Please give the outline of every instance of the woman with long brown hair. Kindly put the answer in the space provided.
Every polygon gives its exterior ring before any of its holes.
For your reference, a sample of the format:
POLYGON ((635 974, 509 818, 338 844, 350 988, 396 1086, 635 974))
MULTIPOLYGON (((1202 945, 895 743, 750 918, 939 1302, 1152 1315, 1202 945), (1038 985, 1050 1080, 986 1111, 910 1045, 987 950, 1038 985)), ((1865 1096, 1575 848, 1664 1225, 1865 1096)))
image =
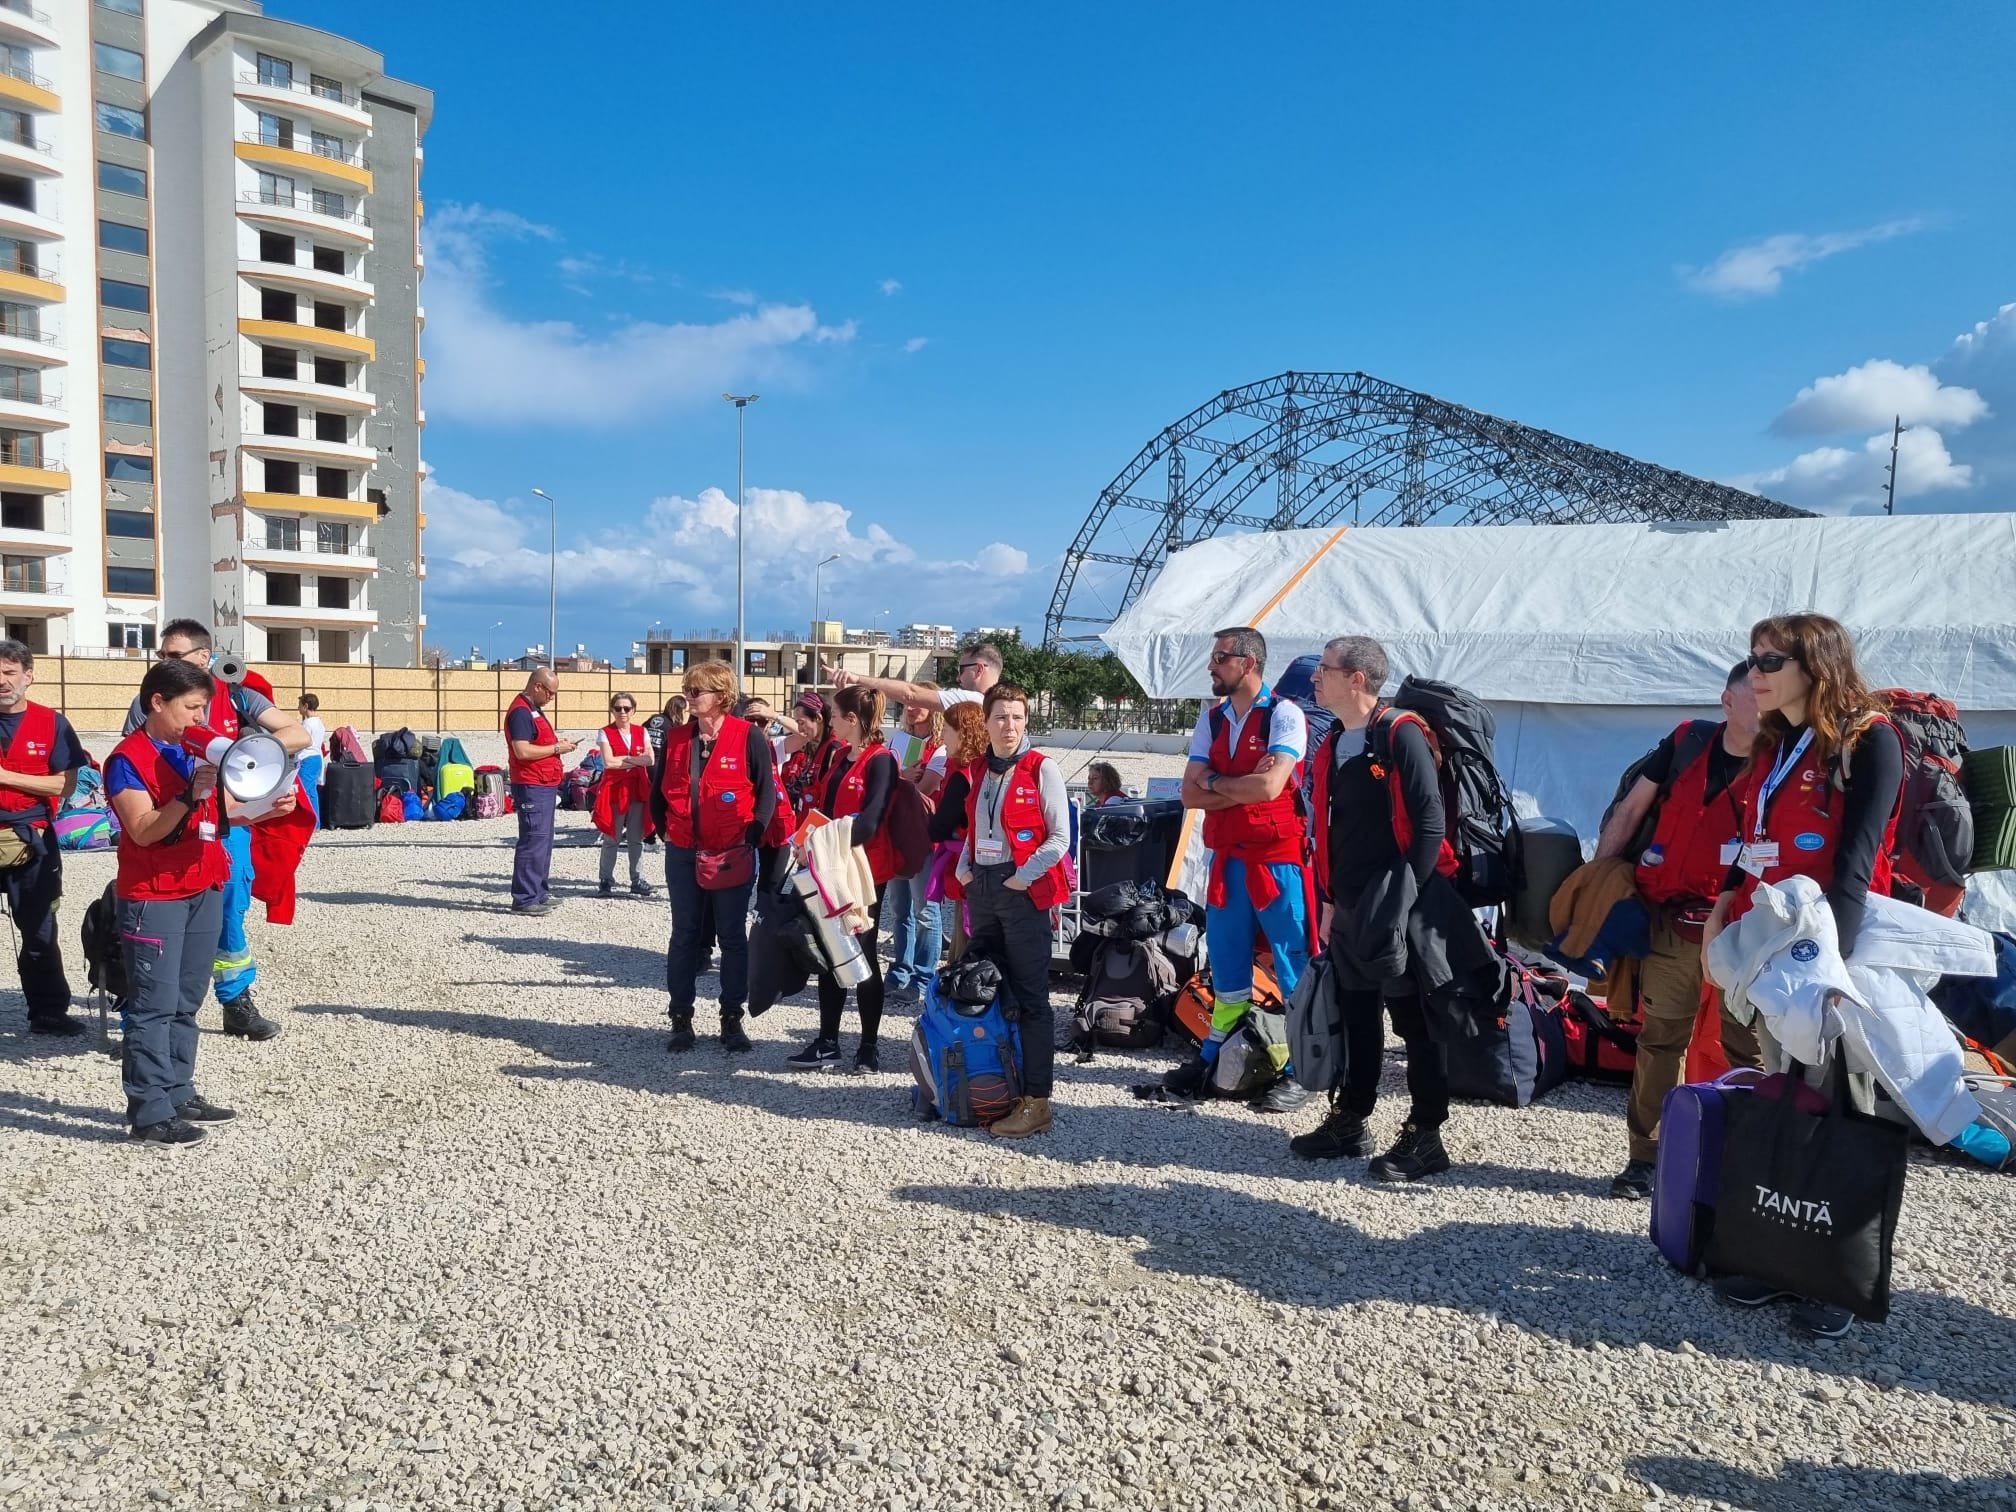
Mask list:
POLYGON ((944 748, 946 773, 928 829, 935 853, 924 884, 926 897, 940 903, 945 922, 948 960, 956 961, 963 954, 966 938, 963 903, 946 895, 946 882, 951 876, 966 836, 968 798, 975 768, 983 763, 989 747, 989 736, 981 703, 957 703, 944 711, 944 748))
MULTIPOLYGON (((1745 803, 1740 851, 1704 930, 1703 954, 1729 921, 1746 913, 1758 885, 1806 875, 1821 884, 1834 919, 1841 957, 1851 957, 1871 892, 1888 895, 1904 774, 1903 740, 1859 670, 1850 633, 1836 620, 1806 612, 1770 617, 1753 626, 1749 667, 1761 723, 1745 803)), ((1793 1313, 1796 1324, 1816 1337, 1841 1337, 1854 1321, 1846 1310, 1807 1300, 1793 1313)), ((1735 1305, 1754 1308, 1790 1295, 1751 1277, 1726 1277, 1717 1293, 1735 1305)))

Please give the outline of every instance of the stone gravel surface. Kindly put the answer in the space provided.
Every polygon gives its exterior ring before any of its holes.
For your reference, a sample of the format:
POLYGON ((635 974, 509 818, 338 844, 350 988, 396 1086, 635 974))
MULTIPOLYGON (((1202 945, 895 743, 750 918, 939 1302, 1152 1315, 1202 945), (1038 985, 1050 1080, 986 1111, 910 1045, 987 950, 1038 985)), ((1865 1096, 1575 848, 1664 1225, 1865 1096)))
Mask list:
MULTIPOLYGON (((300 923, 255 929, 262 1005, 287 1025, 270 1045, 203 1035, 198 1085, 242 1116, 188 1152, 141 1151, 124 1143, 115 1067, 98 1047, 27 1038, 15 994, 0 1009, 0 1508, 634 1509, 1522 1508, 2016 1508, 2016 1185, 1938 1159, 1914 1159, 1897 1253, 1893 1321, 1826 1345, 1794 1338, 1781 1311, 1738 1315, 1665 1266, 1644 1237, 1645 1209, 1602 1196, 1623 1152, 1622 1092, 1575 1086, 1524 1112, 1461 1105, 1446 1132, 1458 1169, 1417 1189, 1380 1189, 1357 1162, 1308 1167, 1285 1150, 1317 1110, 1273 1122, 1234 1106, 1158 1109, 1129 1096, 1171 1056, 1061 1057, 1055 1131, 1018 1147, 911 1121, 901 1056, 880 1075, 794 1076, 782 1061, 813 1029, 809 995, 752 1022, 755 1053, 730 1059, 711 1043, 711 976, 695 1054, 665 1052, 662 898, 597 900, 585 816, 562 815, 554 916, 523 920, 507 913, 508 820, 323 835, 304 864, 300 923)), ((94 855, 72 861, 65 937, 112 867, 94 855)), ((1378 1132, 1400 1117, 1396 1059, 1378 1132)))

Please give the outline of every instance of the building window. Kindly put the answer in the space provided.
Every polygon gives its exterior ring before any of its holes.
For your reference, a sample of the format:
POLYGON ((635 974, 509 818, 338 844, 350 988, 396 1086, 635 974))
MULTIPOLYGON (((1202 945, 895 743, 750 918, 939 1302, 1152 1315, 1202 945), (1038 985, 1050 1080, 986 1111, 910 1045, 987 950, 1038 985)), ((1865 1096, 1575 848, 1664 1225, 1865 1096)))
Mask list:
POLYGON ((270 606, 297 607, 301 605, 301 575, 297 573, 267 573, 265 584, 265 602, 270 606))
POLYGON ((146 342, 107 337, 101 339, 101 356, 105 364, 147 370, 151 365, 151 345, 146 342))
POLYGON ((95 102, 95 118, 98 129, 120 136, 145 141, 147 134, 146 119, 143 112, 103 101, 95 102))
POLYGON ((313 248, 312 258, 314 268, 318 271, 347 276, 348 271, 345 253, 339 248, 318 247, 313 248))
MULTIPOLYGON (((155 628, 151 623, 110 621, 108 625, 108 643, 111 649, 130 649, 152 650, 155 645, 155 628)), ((99 0, 102 5, 108 0, 99 0)))
POLYGON ((302 631, 297 628, 276 628, 267 630, 265 660, 275 662, 305 660, 302 631))
POLYGON ((340 81, 324 76, 311 74, 310 88, 313 93, 323 98, 346 103, 349 99, 340 81))
POLYGON ((269 550, 279 550, 296 551, 300 549, 300 520, 291 518, 283 519, 269 519, 266 523, 266 545, 269 550))
POLYGON ((350 533, 348 525, 341 522, 319 521, 317 525, 317 548, 320 553, 341 555, 348 554, 350 547, 350 533))
POLYGON ((23 339, 39 340, 41 335, 39 312, 36 307, 10 302, 0 301, 0 334, 23 339))
POLYGON ((105 455, 105 476, 110 481, 152 484, 154 477, 154 459, 150 456, 144 456, 108 451, 105 455))
POLYGON ((262 320, 285 323, 296 323, 299 302, 294 294, 285 290, 263 289, 261 293, 260 311, 262 320))
POLYGON ((0 139, 19 145, 34 147, 38 144, 31 119, 27 113, 18 109, 0 108, 0 139))
POLYGON ((322 441, 349 444, 349 418, 341 413, 318 412, 315 416, 315 438, 322 441))
POLYGON ((311 132, 311 147, 315 154, 338 161, 348 162, 351 158, 351 153, 348 143, 340 137, 319 131, 311 132))
POLYGON ((314 382, 328 386, 347 387, 349 383, 348 364, 341 359, 316 357, 313 364, 314 382))
POLYGON ((97 172, 97 181, 100 188, 110 191, 144 198, 147 193, 147 177, 143 170, 100 160, 97 172))
POLYGON ((261 53, 257 55, 257 81, 262 85, 290 90, 293 84, 293 65, 289 61, 261 53))
POLYGON ((41 369, 9 365, 0 366, 0 398, 20 402, 38 404, 42 402, 41 369))
POLYGON ((151 400, 107 394, 103 401, 104 419, 108 422, 146 427, 151 425, 151 400))
POLYGON ((294 148, 294 129, 292 119, 268 112, 257 112, 258 138, 262 144, 290 149, 294 148))
POLYGON ((295 495, 300 494, 300 463, 277 459, 267 459, 264 463, 264 478, 267 492, 295 495))
POLYGON ((337 218, 347 218, 348 212, 347 200, 341 192, 319 189, 314 190, 313 199, 314 208, 318 213, 337 218))
POLYGON ((324 498, 349 499, 350 475, 347 469, 318 466, 315 470, 317 496, 324 498))
POLYGON ((325 629, 319 631, 317 637, 319 662, 326 664, 343 664, 351 661, 351 635, 349 631, 325 629))
POLYGON ((147 229, 114 221, 100 220, 99 225, 99 245, 106 249, 146 256, 149 249, 147 229))
POLYGON ((0 579, 4 579, 4 587, 11 592, 46 592, 48 587, 47 568, 45 558, 9 555, 0 558, 0 579))
POLYGON ((145 512, 113 508, 105 511, 105 531, 109 537, 152 540, 154 533, 153 516, 145 512))
POLYGON ((101 304, 107 307, 146 313, 150 307, 149 289, 144 285, 102 277, 100 283, 101 304))
POLYGON ((316 600, 318 607, 340 609, 351 608, 349 581, 341 577, 322 577, 317 579, 317 591, 316 600))
POLYGON ((261 347, 261 377, 295 380, 299 375, 299 356, 294 350, 269 347, 261 347))
POLYGON ((140 53, 105 43, 93 43, 94 61, 97 70, 125 79, 140 81, 144 79, 144 61, 140 53))
POLYGON ((290 206, 296 205, 295 181, 292 177, 259 171, 256 176, 258 197, 262 203, 290 206))
POLYGON ((267 403, 262 406, 262 433, 269 436, 294 437, 299 435, 299 410, 295 405, 267 403))
POLYGON ((289 265, 296 265, 296 242, 292 236, 271 232, 260 232, 258 245, 260 261, 289 265))
POLYGON ((154 567, 108 566, 106 570, 107 593, 151 597, 156 593, 154 567))
MULTIPOLYGON (((142 0, 96 0, 97 4, 106 9, 125 14, 138 16, 142 14, 142 0)), ((151 634, 147 642, 149 646, 153 645, 151 634)))

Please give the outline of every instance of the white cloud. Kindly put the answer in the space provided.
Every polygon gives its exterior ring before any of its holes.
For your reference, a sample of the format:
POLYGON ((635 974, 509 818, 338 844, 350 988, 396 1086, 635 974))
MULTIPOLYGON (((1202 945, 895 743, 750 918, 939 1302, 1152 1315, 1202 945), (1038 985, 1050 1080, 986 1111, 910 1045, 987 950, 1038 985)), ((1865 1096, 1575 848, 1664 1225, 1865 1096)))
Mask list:
POLYGON ((1699 292, 1732 299, 1774 294, 1782 288, 1784 274, 1854 249, 1923 230, 1928 222, 1915 217, 1890 221, 1858 230, 1815 234, 1784 233, 1728 249, 1706 267, 1683 267, 1680 271, 1683 281, 1699 292))
MULTIPOLYGON (((982 545, 970 558, 930 559, 877 523, 859 524, 847 507, 793 490, 750 489, 746 569, 752 622, 792 622, 805 617, 815 564, 828 555, 842 557, 821 578, 835 613, 858 616, 886 606, 902 617, 964 621, 1024 605, 1033 581, 1028 553, 999 540, 982 545)), ((702 621, 734 609, 736 507, 720 488, 706 488, 696 498, 664 495, 614 525, 574 528, 564 498, 556 573, 561 596, 593 599, 601 609, 649 603, 653 613, 702 621)), ((549 572, 547 506, 534 499, 529 507, 482 498, 429 479, 424 486, 430 592, 453 598, 495 599, 546 585, 549 572)))
POLYGON ((902 349, 905 354, 914 354, 924 349, 929 343, 929 338, 920 336, 908 339, 903 345, 902 349))
POLYGON ((753 291, 746 289, 734 288, 713 291, 709 297, 725 302, 741 306, 752 307, 759 302, 758 297, 753 291))
POLYGON ((1987 402, 1972 388, 1943 384, 1927 365, 1904 366, 1887 359, 1873 359, 1835 375, 1823 377, 1803 389, 1772 424, 1780 434, 1829 434, 1884 425, 1899 416, 1907 426, 1925 424, 1961 429, 1988 414, 1987 402))
POLYGON ((2016 350, 2016 302, 2002 304, 1995 316, 1979 322, 1956 338, 1950 356, 1962 362, 1991 354, 1999 349, 2005 351, 2016 350))
POLYGON ((595 426, 621 425, 758 381, 799 377, 811 347, 852 341, 855 323, 825 324, 808 304, 757 304, 715 323, 627 321, 594 335, 565 320, 518 318, 498 306, 485 253, 486 243, 498 236, 553 237, 552 230, 505 211, 451 204, 430 220, 428 303, 429 408, 439 414, 495 424, 534 420, 595 426))
POLYGON ((893 278, 885 278, 879 282, 878 287, 883 296, 893 296, 902 290, 903 286, 900 280, 893 278))
MULTIPOLYGON (((1829 513, 1867 513, 1881 508, 1886 487, 1892 433, 1887 429, 1868 438, 1859 451, 1831 445, 1802 453, 1785 466, 1731 480, 1738 486, 1790 504, 1829 513)), ((1975 481, 1972 466, 1955 462, 1939 430, 1927 425, 1907 429, 1898 441, 1896 498, 1901 501, 1931 493, 1969 489, 1975 481)))

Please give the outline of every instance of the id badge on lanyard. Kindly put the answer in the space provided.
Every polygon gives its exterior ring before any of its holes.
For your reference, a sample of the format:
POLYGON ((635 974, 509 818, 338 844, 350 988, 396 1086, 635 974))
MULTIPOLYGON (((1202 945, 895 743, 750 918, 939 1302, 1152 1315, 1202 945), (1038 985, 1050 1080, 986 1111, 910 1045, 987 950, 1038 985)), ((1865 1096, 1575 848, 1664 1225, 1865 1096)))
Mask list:
MULTIPOLYGON (((995 788, 995 800, 989 828, 995 832, 992 837, 983 839, 975 835, 974 862, 983 865, 999 865, 1010 859, 1006 842, 1000 831, 1000 816, 1005 803, 1006 791, 1012 772, 1001 774, 995 788)), ((983 787, 980 805, 984 810, 986 795, 983 787)))
POLYGON ((1766 840, 1765 834, 1769 805, 1776 792, 1798 764, 1812 740, 1812 730, 1808 728, 1790 751, 1775 761, 1759 789, 1756 818, 1751 839, 1741 847, 1735 861, 1747 874, 1760 879, 1781 860, 1779 842, 1766 840))

